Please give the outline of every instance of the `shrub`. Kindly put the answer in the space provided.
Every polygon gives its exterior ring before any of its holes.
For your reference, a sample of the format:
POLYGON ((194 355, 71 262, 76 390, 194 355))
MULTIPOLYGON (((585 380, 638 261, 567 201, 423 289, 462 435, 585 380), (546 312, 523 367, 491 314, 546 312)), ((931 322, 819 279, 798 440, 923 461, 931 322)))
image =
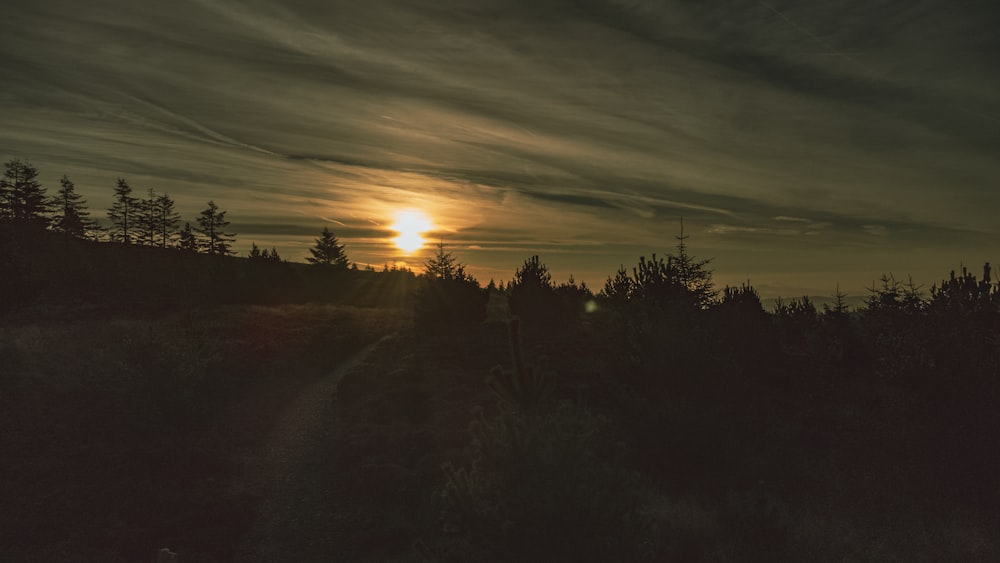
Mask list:
POLYGON ((512 370, 495 369, 489 381, 498 399, 498 413, 489 416, 483 408, 478 408, 471 426, 473 458, 470 468, 444 464, 445 482, 441 495, 444 529, 449 553, 438 554, 437 558, 462 560, 473 556, 494 560, 602 560, 639 558, 644 545, 640 538, 646 529, 639 509, 637 476, 623 466, 624 446, 617 442, 607 419, 572 401, 554 405, 549 400, 553 375, 522 359, 516 319, 511 326, 512 370))

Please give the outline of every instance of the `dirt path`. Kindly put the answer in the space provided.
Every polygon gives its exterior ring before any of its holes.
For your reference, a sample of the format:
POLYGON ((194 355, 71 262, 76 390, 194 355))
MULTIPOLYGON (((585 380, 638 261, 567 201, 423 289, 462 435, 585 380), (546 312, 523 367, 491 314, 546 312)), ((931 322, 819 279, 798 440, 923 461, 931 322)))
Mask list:
POLYGON ((263 489, 265 497, 252 530, 242 540, 237 553, 237 562, 328 561, 336 553, 337 535, 343 533, 343 527, 335 524, 337 516, 331 496, 331 459, 329 447, 334 393, 341 378, 361 363, 393 334, 389 335, 359 351, 339 364, 334 371, 303 390, 281 415, 270 435, 263 454, 248 470, 250 479, 236 485, 263 489))

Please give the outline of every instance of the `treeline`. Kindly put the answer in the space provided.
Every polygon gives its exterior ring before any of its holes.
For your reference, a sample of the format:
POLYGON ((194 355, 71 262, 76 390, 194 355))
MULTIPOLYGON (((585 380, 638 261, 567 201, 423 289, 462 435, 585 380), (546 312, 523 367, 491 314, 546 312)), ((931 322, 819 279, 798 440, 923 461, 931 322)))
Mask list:
POLYGON ((169 248, 219 255, 233 255, 232 245, 236 233, 227 232, 226 213, 211 200, 196 219, 194 228, 189 221, 180 229, 181 216, 175 210, 175 203, 169 195, 151 189, 142 197, 133 196, 133 190, 125 178, 118 178, 114 188, 113 203, 107 211, 109 226, 104 228, 92 218, 82 195, 76 192, 75 184, 65 175, 60 179, 60 188, 55 196, 49 197, 46 189, 38 180, 39 172, 34 166, 17 158, 5 163, 3 176, 0 180, 0 218, 17 226, 51 230, 67 237, 169 248))
POLYGON ((125 178, 117 179, 105 227, 93 219, 85 201, 69 178, 63 175, 57 194, 51 198, 39 180, 37 167, 16 158, 5 163, 0 185, 0 287, 0 311, 22 306, 77 304, 120 308, 161 309, 234 303, 262 303, 339 302, 370 306, 411 307, 416 281, 412 271, 387 266, 379 273, 371 265, 362 270, 349 260, 344 246, 326 227, 316 240, 305 265, 283 261, 276 248, 262 249, 254 242, 245 260, 237 258, 232 246, 235 240, 224 211, 213 201, 191 222, 183 223, 171 196, 151 189, 138 198, 125 178))
MULTIPOLYGON (((682 235, 674 252, 618 270, 597 293, 573 282, 557 285, 538 255, 527 259, 504 289, 510 312, 521 319, 512 323, 510 369, 495 369, 486 382, 496 399, 472 419, 469 452, 446 467, 438 486, 443 524, 437 539, 419 546, 420 554, 432 560, 605 560, 713 560, 713 553, 743 560, 814 560, 825 553, 803 541, 802 531, 819 523, 796 524, 794 515, 808 513, 810 495, 829 495, 834 512, 845 519, 891 510, 969 511, 992 522, 1000 521, 1000 457, 993 445, 1000 441, 1000 292, 988 262, 979 275, 962 268, 928 290, 885 274, 858 310, 849 310, 839 289, 832 304, 819 307, 807 297, 783 301, 767 312, 752 285, 716 288, 708 262, 690 255, 682 235), (705 529, 665 518, 662 509, 678 497, 696 498, 705 529), (526 359, 520 341, 564 348, 544 350, 555 362, 526 359)), ((453 302, 472 302, 456 291, 453 302)))

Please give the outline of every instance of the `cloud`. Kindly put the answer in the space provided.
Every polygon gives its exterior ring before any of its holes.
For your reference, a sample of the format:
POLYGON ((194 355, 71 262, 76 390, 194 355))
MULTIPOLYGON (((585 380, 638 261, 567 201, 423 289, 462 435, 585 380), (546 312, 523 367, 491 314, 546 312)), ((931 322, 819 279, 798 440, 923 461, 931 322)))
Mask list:
POLYGON ((924 0, 901 5, 886 1, 836 3, 631 1, 468 2, 453 0, 362 3, 190 0, 155 5, 109 0, 89 4, 63 0, 11 0, 0 52, 5 79, 0 153, 35 161, 48 185, 67 172, 95 210, 107 206, 115 177, 126 175, 136 188, 168 191, 188 217, 214 198, 240 226, 240 240, 289 245, 288 258, 299 259, 322 224, 333 224, 361 261, 379 262, 394 251, 377 228, 398 207, 421 207, 432 213, 446 238, 466 246, 470 267, 494 272, 517 263, 517 254, 545 250, 554 263, 596 280, 641 253, 670 250, 682 216, 695 245, 733 270, 765 268, 786 277, 785 264, 822 249, 830 271, 847 271, 858 260, 911 256, 921 267, 949 256, 943 247, 963 245, 984 253, 998 233, 991 211, 999 206, 1000 100, 1000 77, 992 70, 1000 49, 994 33, 1000 11, 985 3, 962 8, 924 0))

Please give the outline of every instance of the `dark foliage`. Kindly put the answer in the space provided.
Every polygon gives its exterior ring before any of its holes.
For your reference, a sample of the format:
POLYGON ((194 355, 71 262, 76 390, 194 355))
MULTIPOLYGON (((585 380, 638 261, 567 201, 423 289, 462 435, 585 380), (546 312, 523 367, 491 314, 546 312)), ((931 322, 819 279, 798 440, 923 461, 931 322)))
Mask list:
POLYGON ((50 211, 50 203, 46 195, 46 189, 38 182, 38 170, 29 163, 15 159, 6 162, 3 176, 0 180, 0 219, 4 219, 20 225, 29 225, 35 228, 43 228, 48 226, 50 220, 47 215, 50 211))
POLYGON ((126 244, 133 243, 136 236, 139 206, 139 200, 132 196, 132 189, 125 178, 118 178, 114 193, 112 206, 108 210, 108 218, 111 223, 108 233, 111 241, 126 244))
POLYGON ((206 209, 202 211, 197 219, 199 227, 195 229, 202 237, 199 243, 199 249, 210 255, 226 256, 235 254, 231 247, 235 234, 226 232, 229 222, 225 218, 226 211, 220 211, 214 201, 209 201, 206 209))
POLYGON ((74 184, 65 174, 60 181, 61 186, 52 203, 55 213, 52 223, 52 229, 57 232, 69 237, 80 238, 85 238, 99 230, 97 224, 89 218, 89 213, 86 208, 86 204, 81 195, 76 192, 74 184))
POLYGON ((348 265, 348 259, 345 252, 344 245, 340 244, 337 239, 325 225, 320 237, 316 239, 313 247, 309 249, 312 256, 307 258, 308 262, 317 267, 323 268, 346 269, 348 265))
POLYGON ((497 399, 496 415, 479 408, 471 425, 473 457, 470 467, 457 467, 449 463, 444 465, 445 483, 441 495, 445 537, 452 539, 436 552, 425 547, 423 555, 446 560, 593 561, 613 559, 637 560, 652 555, 638 495, 638 477, 622 465, 623 456, 609 421, 590 410, 572 402, 553 402, 554 375, 524 358, 516 317, 510 324, 512 369, 495 368, 488 382, 497 399))
POLYGON ((489 299, 489 292, 479 287, 478 281, 465 272, 464 266, 449 252, 445 250, 443 242, 438 244, 438 252, 425 263, 425 272, 419 279, 414 302, 415 306, 415 321, 419 326, 447 327, 457 327, 482 321, 486 316, 486 306, 489 299))
POLYGON ((543 324, 560 322, 563 318, 561 302, 558 298, 547 266, 541 262, 537 254, 524 261, 523 265, 515 271, 514 278, 508 286, 508 302, 511 313, 519 317, 529 324, 543 324))

